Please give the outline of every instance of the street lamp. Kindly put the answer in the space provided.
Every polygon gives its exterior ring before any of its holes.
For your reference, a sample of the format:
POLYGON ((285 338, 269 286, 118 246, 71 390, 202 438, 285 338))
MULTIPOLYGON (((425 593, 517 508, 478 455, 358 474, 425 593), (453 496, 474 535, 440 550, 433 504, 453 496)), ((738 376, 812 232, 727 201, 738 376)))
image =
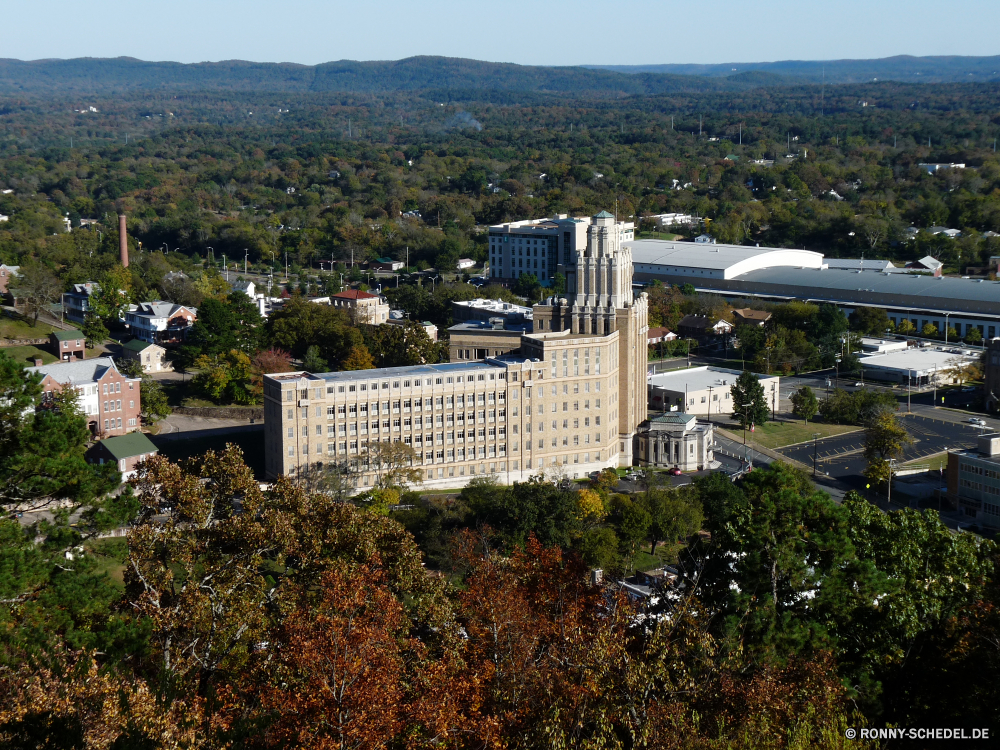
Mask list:
POLYGON ((817 473, 817 460, 818 442, 818 438, 821 433, 813 433, 814 441, 814 449, 813 472, 813 477, 815 477, 817 473))

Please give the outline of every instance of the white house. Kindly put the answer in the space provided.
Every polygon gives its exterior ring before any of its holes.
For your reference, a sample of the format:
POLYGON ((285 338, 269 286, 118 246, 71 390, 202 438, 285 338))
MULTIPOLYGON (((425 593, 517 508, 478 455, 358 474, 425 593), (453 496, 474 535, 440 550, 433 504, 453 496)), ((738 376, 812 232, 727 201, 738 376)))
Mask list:
POLYGON ((458 270, 463 270, 475 267, 475 261, 467 258, 463 258, 458 260, 456 266, 458 270))
POLYGON ((126 324, 130 327, 135 338, 157 344, 170 343, 178 343, 183 340, 187 330, 193 325, 197 318, 197 308, 162 301, 155 301, 130 305, 126 318, 126 324))

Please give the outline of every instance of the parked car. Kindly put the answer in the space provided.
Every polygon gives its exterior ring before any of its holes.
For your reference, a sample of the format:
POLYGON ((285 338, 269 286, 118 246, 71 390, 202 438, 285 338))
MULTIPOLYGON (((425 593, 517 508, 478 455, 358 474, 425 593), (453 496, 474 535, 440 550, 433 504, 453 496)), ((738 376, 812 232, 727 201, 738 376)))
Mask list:
POLYGON ((677 467, 673 467, 667 470, 667 474, 673 476, 677 476, 682 475, 683 472, 677 467))
POLYGON ((854 387, 864 387, 865 384, 862 382, 856 382, 855 384, 854 382, 854 387))
POLYGON ((980 418, 973 417, 968 419, 968 423, 973 424, 979 426, 986 426, 986 421, 980 418))

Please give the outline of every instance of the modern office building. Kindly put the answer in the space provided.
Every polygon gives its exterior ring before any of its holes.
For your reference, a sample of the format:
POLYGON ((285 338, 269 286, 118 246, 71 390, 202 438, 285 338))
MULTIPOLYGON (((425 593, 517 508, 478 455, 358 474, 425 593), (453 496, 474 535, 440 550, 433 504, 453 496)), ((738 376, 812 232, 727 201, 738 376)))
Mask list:
POLYGON ((266 472, 269 477, 299 474, 322 463, 343 462, 355 467, 358 489, 373 486, 379 471, 367 461, 367 447, 372 441, 401 442, 412 449, 414 466, 420 467, 425 487, 463 486, 473 475, 494 474, 503 482, 522 480, 542 472, 580 476, 601 468, 632 464, 637 427, 646 419, 645 378, 647 315, 647 295, 633 296, 631 258, 612 216, 601 213, 588 226, 586 248, 576 250, 571 262, 557 266, 567 277, 567 296, 548 300, 534 307, 535 332, 519 334, 519 350, 476 361, 363 371, 313 374, 302 372, 267 375, 264 379, 266 472))
MULTIPOLYGON (((575 254, 584 250, 588 241, 588 229, 594 219, 590 217, 569 217, 565 214, 539 220, 527 220, 489 226, 489 278, 498 281, 514 281, 523 273, 534 274, 547 287, 559 264, 570 265, 575 254)), ((634 237, 634 222, 614 222, 619 242, 631 241, 634 237)), ((613 215, 601 212, 609 217, 613 215)))
POLYGON ((949 501, 968 518, 983 526, 994 528, 1000 527, 1000 434, 993 433, 979 436, 976 450, 949 451, 947 469, 947 489, 949 501))

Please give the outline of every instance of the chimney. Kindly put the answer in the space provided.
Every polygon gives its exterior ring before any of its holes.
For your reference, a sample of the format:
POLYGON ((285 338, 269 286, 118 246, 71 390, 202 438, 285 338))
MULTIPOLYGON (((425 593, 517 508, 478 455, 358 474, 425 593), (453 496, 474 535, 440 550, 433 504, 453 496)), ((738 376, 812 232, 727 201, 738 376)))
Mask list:
POLYGON ((39 367, 43 366, 43 360, 40 358, 36 357, 35 359, 34 357, 34 365, 35 367, 39 367))
POLYGON ((123 267, 128 267, 129 263, 127 240, 127 231, 126 216, 123 214, 119 214, 119 232, 120 254, 120 262, 123 267))

